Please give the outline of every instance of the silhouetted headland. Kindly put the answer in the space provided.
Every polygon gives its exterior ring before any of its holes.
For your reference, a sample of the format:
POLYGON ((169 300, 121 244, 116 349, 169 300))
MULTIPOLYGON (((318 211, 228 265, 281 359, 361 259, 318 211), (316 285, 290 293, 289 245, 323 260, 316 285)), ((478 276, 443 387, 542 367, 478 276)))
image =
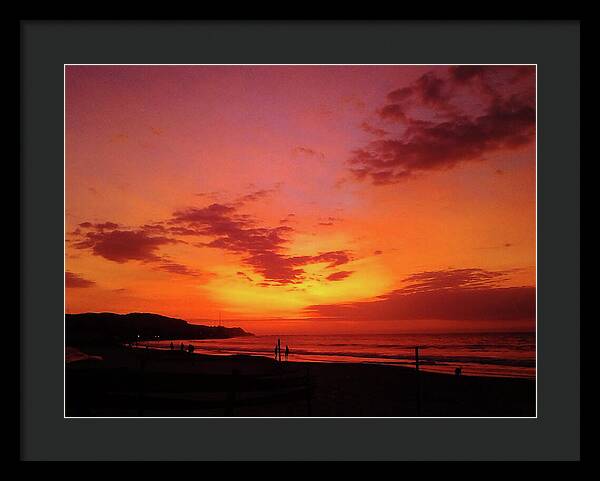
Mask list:
POLYGON ((105 312, 95 313, 66 314, 65 321, 66 345, 70 346, 129 343, 139 341, 154 340, 158 336, 161 340, 202 339, 224 339, 228 338, 254 335, 236 327, 209 326, 203 325, 191 324, 184 320, 150 313, 138 313, 120 314, 105 312))

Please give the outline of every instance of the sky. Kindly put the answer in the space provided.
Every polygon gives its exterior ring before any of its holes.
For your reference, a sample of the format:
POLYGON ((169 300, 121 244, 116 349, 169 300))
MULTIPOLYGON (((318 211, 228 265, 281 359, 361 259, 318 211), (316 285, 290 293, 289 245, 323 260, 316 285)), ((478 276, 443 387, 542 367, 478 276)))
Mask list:
POLYGON ((151 312, 203 323, 241 326, 254 333, 402 332, 531 330, 535 328, 536 157, 535 66, 212 66, 65 66, 65 275, 67 312, 151 312))

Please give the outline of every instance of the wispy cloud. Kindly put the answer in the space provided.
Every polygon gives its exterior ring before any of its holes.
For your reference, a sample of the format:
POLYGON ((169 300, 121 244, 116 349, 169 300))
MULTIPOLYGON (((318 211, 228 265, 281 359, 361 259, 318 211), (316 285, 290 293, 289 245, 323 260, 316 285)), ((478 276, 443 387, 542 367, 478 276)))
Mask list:
POLYGON ((326 279, 330 281, 340 281, 347 278, 348 277, 353 274, 354 271, 338 271, 327 276, 326 279))
POLYGON ((315 158, 320 160, 324 160, 325 156, 322 152, 316 150, 308 147, 300 146, 296 146, 292 151, 293 157, 301 157, 303 156, 311 158, 315 158))
POLYGON ((311 305, 305 310, 312 316, 370 320, 417 320, 421 319, 479 321, 494 320, 498 321, 527 320, 535 319, 535 286, 503 287, 502 282, 506 275, 504 271, 489 271, 481 269, 459 269, 416 273, 406 278, 407 286, 393 291, 369 301, 332 304, 311 305))

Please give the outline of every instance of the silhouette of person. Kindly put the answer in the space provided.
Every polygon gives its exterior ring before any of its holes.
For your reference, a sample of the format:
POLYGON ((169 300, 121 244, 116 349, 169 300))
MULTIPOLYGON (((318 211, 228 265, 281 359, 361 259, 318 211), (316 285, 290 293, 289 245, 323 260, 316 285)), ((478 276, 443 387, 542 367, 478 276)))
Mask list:
POLYGON ((174 350, 174 345, 172 341, 170 344, 170 350, 174 350))
POLYGON ((288 345, 286 345, 285 350, 285 361, 289 360, 288 359, 289 353, 290 352, 289 349, 288 345))
POLYGON ((188 351, 191 355, 192 354, 194 350, 194 346, 191 344, 189 344, 188 347, 188 351))
POLYGON ((183 351, 184 351, 184 345, 182 342, 180 345, 180 350, 183 351))
POLYGON ((281 345, 280 338, 278 338, 277 348, 278 352, 278 360, 281 361, 281 345))
POLYGON ((462 374, 461 373, 462 369, 459 367, 458 366, 455 370, 455 376, 458 377, 462 374))
POLYGON ((275 344, 274 351, 274 358, 277 362, 277 344, 275 344))

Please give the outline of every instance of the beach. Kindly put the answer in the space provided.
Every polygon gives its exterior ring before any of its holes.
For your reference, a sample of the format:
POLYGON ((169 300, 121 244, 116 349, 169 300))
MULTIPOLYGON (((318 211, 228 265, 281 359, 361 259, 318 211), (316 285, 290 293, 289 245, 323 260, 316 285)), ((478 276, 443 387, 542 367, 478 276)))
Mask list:
POLYGON ((271 357, 240 354, 228 355, 193 354, 178 350, 122 347, 92 346, 81 349, 86 357, 70 351, 75 361, 66 363, 66 416, 116 417, 129 416, 174 417, 411 417, 535 417, 536 389, 534 380, 514 378, 471 376, 422 371, 417 372, 414 367, 361 363, 276 361, 271 357))

